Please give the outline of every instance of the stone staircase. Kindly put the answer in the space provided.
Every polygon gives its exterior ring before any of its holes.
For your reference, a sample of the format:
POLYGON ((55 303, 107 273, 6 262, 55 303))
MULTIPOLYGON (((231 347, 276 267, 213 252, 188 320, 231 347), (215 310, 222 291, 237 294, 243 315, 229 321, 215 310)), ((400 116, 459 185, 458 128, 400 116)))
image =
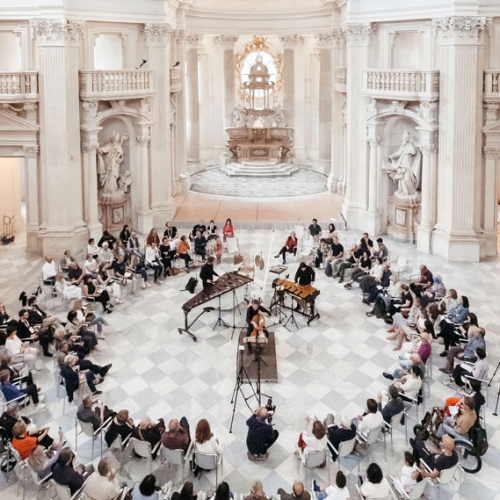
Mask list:
POLYGON ((289 163, 278 163, 271 161, 245 161, 243 162, 232 162, 220 168, 222 172, 229 176, 252 177, 272 177, 289 176, 298 171, 299 168, 289 163))

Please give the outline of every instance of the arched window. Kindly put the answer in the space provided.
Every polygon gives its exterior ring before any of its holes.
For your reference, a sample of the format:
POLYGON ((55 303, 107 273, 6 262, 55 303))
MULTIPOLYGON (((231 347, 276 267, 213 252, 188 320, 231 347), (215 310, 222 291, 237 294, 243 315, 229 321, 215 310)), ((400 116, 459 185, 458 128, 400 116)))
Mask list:
POLYGON ((268 53, 264 51, 254 51, 247 55, 243 62, 241 69, 241 81, 243 85, 249 81, 249 76, 251 68, 256 64, 258 58, 260 57, 263 65, 267 67, 269 78, 269 82, 272 82, 276 84, 278 75, 277 70, 276 64, 274 58, 268 53))

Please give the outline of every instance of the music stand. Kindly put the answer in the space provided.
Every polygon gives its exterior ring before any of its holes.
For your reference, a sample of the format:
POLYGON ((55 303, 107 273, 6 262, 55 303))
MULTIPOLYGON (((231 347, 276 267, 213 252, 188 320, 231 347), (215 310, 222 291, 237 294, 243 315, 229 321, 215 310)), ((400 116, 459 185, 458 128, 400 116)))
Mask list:
POLYGON ((275 308, 275 315, 278 320, 274 323, 269 325, 270 328, 279 324, 279 325, 283 326, 283 322, 286 317, 285 313, 283 312, 284 296, 280 298, 280 291, 276 286, 273 297, 270 307, 270 312, 272 315, 272 309, 275 308))
POLYGON ((246 404, 250 411, 252 411, 252 409, 248 403, 248 398, 249 400, 253 396, 257 398, 257 393, 256 393, 249 376, 243 363, 243 357, 244 345, 238 345, 237 358, 237 363, 239 364, 239 368, 235 385, 233 391, 231 402, 233 406, 232 414, 229 432, 232 433, 232 427, 233 425, 238 396, 238 392, 240 392, 246 404), (252 394, 250 394, 247 398, 243 392, 242 387, 245 383, 249 385, 252 390, 252 394))
MULTIPOLYGON (((289 331, 291 331, 287 326, 287 325, 291 320, 292 325, 294 325, 297 329, 299 328, 294 315, 295 309, 296 308, 291 307, 291 313, 287 320, 284 324, 283 326, 289 331)), ((293 302, 292 300, 292 304, 293 306, 293 302)), ((297 305, 299 305, 298 303, 297 301, 297 305)))
POLYGON ((218 298, 218 318, 215 325, 214 326, 213 330, 215 330, 216 327, 221 326, 228 328, 231 326, 228 324, 222 319, 221 314, 221 295, 219 295, 218 298))

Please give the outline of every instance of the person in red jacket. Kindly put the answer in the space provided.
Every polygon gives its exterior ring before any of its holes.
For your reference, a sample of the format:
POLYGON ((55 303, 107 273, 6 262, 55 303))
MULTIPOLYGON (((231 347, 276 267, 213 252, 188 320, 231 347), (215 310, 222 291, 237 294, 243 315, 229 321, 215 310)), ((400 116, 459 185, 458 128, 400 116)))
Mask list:
POLYGON ((286 253, 293 253, 294 257, 295 256, 297 251, 297 245, 298 241, 296 235, 294 231, 292 231, 288 237, 285 244, 281 249, 279 253, 274 257, 277 258, 282 254, 283 264, 286 264, 286 253))

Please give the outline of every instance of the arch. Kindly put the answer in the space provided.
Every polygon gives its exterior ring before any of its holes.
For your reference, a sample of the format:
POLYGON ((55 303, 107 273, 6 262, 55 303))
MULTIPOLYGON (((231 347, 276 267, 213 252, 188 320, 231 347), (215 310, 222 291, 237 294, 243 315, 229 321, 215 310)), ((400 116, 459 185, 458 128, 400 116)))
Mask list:
POLYGON ((85 121, 85 123, 81 125, 81 130, 85 131, 90 130, 101 130, 103 122, 110 118, 129 117, 134 125, 152 125, 152 121, 148 114, 143 111, 128 107, 118 106, 104 111, 97 112, 95 116, 85 121))
POLYGON ((432 132, 438 129, 437 124, 433 124, 428 121, 419 113, 411 109, 399 108, 392 106, 378 110, 369 115, 366 121, 367 125, 374 125, 381 124, 391 117, 404 117, 414 121, 417 125, 417 130, 432 132))

